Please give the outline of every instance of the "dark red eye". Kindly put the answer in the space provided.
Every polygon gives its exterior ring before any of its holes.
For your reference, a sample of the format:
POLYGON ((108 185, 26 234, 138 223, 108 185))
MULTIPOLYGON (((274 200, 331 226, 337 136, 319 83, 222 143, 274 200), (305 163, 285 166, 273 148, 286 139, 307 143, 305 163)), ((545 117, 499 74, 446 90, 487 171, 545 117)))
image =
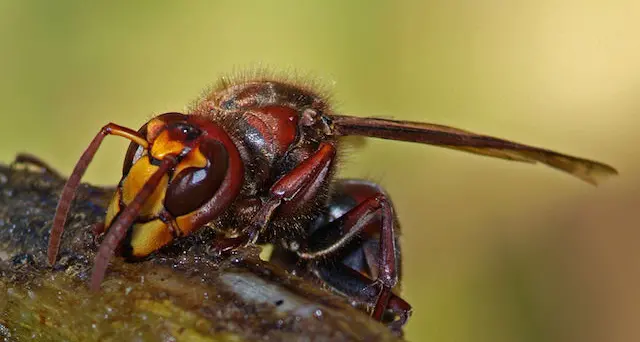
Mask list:
POLYGON ((154 123, 148 129, 147 135, 146 137, 149 142, 153 142, 157 138, 160 133, 171 126, 182 122, 183 124, 187 119, 187 115, 175 112, 168 112, 170 113, 165 113, 158 116, 149 121, 149 123, 154 123))
POLYGON ((223 180, 227 172, 228 166, 228 154, 223 144, 214 140, 202 140, 199 145, 199 150, 209 162, 207 166, 203 168, 198 168, 194 167, 185 169, 174 177, 167 189, 164 203, 166 210, 175 217, 181 216, 192 212, 200 207, 213 197, 223 180))
MULTIPOLYGON (((123 164, 123 177, 128 174, 132 166, 141 156, 144 149, 139 145, 131 141, 127 150, 123 164)), ((147 124, 144 124, 138 131, 143 137, 147 137, 147 124)))
POLYGON ((168 128, 170 139, 185 142, 189 142, 194 140, 202 134, 201 130, 187 123, 183 122, 178 122, 171 124, 168 128))

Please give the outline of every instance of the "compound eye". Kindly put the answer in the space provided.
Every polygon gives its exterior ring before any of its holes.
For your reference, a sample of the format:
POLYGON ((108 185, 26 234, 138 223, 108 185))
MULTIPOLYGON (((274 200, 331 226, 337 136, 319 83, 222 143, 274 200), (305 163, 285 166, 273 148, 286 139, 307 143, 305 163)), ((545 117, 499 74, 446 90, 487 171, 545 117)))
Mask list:
MULTIPOLYGON (((195 211, 211 199, 215 194, 219 188, 227 173, 229 160, 228 153, 224 145, 220 142, 213 140, 206 139, 199 143, 199 150, 209 163, 203 168, 191 167, 183 170, 174 177, 167 189, 164 203, 166 210, 175 217, 181 216, 195 211)), ((186 136, 189 135, 187 131, 186 136)))
MULTIPOLYGON (((123 177, 128 174, 133 164, 143 155, 144 149, 143 147, 133 142, 131 142, 126 152, 123 164, 123 177)), ((141 136, 146 137, 147 135, 147 124, 145 124, 137 131, 141 136)))
POLYGON ((179 122, 171 124, 168 128, 169 139, 184 142, 190 142, 196 139, 202 134, 201 130, 187 123, 183 122, 179 122))

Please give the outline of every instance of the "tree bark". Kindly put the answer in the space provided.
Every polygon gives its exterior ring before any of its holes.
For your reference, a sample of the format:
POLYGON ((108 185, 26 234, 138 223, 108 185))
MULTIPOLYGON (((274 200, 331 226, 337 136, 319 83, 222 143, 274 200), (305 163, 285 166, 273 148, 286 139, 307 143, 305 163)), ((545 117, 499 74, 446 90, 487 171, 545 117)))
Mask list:
POLYGON ((392 341, 398 340, 386 327, 349 305, 347 301, 259 259, 257 247, 244 249, 225 257, 213 254, 210 229, 204 227, 198 233, 180 240, 142 262, 130 263, 114 257, 99 294, 88 291, 88 281, 97 246, 91 228, 93 224, 102 220, 111 190, 83 184, 79 189, 68 219, 57 264, 50 268, 45 261, 49 231, 64 180, 50 173, 0 165, 0 340, 75 341, 121 341, 138 340, 195 341, 296 340, 339 341, 343 340, 392 341))

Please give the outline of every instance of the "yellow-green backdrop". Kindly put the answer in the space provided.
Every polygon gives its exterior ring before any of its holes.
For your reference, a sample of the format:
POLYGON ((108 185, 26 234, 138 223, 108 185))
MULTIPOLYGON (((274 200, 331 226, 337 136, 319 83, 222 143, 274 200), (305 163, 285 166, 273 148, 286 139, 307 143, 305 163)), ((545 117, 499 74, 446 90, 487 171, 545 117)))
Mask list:
MULTIPOLYGON (((371 140, 363 147, 352 150, 340 173, 344 176, 369 178, 381 182, 393 198, 403 225, 405 270, 404 294, 415 310, 406 331, 410 341, 640 341, 640 255, 638 129, 640 125, 640 3, 636 1, 555 0, 529 1, 470 0, 409 2, 405 1, 120 1, 0 1, 0 161, 9 162, 17 151, 28 151, 53 163, 67 175, 87 143, 103 124, 110 121, 135 128, 157 113, 182 109, 221 74, 262 65, 289 73, 294 70, 329 87, 340 113, 383 116, 448 124, 605 161, 618 167, 622 176, 596 189, 548 168, 513 163, 411 144, 371 140)), ((88 172, 87 181, 102 184, 117 182, 126 142, 113 137, 106 142, 88 172)))

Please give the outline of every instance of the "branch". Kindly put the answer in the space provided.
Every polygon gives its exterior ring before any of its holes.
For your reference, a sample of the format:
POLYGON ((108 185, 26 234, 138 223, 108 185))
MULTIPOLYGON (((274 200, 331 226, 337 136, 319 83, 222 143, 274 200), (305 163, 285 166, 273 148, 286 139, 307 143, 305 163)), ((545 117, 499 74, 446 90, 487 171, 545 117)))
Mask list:
POLYGON ((55 175, 0 165, 0 285, 0 339, 11 340, 176 340, 180 341, 261 340, 279 341, 300 339, 336 341, 344 340, 397 341, 386 327, 349 305, 345 300, 259 259, 257 247, 242 250, 229 257, 216 256, 210 249, 211 233, 208 229, 178 241, 146 261, 130 264, 116 257, 112 262, 100 293, 89 292, 87 284, 96 250, 90 226, 102 220, 112 191, 87 185, 80 186, 65 230, 59 260, 53 269, 46 265, 47 240, 59 195, 64 181, 55 175))

